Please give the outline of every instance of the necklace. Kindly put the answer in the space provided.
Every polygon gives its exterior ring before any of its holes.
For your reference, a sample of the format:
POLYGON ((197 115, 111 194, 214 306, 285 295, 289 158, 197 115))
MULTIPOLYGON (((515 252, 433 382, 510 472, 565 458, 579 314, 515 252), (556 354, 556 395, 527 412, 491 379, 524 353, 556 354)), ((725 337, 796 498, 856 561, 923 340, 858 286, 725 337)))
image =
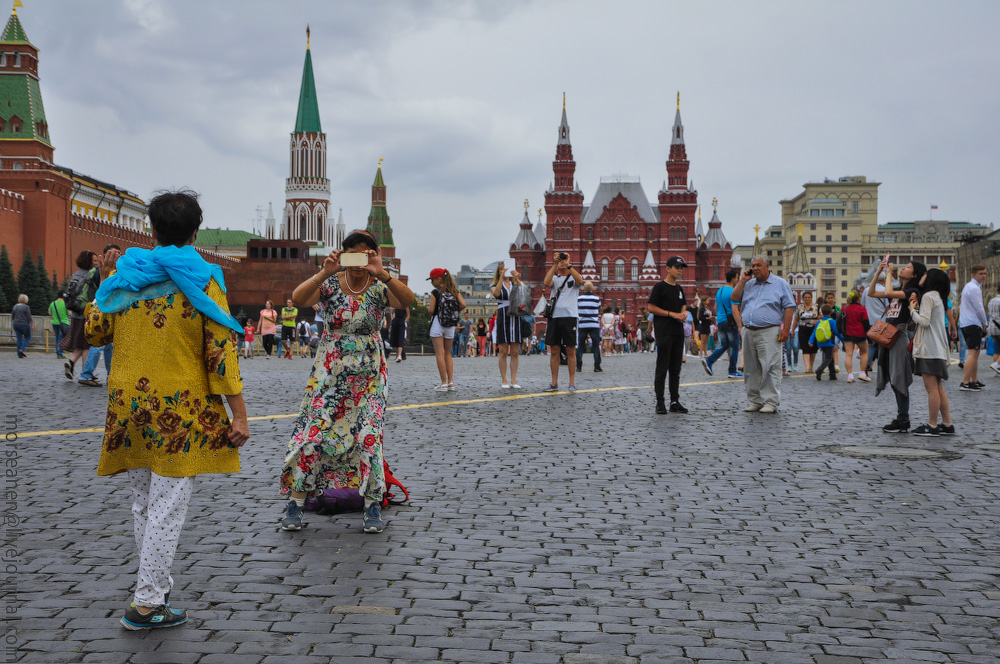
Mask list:
POLYGON ((366 274, 361 287, 356 288, 350 283, 351 279, 350 273, 345 271, 345 282, 346 290, 351 294, 355 296, 360 295, 368 286, 369 275, 366 274))

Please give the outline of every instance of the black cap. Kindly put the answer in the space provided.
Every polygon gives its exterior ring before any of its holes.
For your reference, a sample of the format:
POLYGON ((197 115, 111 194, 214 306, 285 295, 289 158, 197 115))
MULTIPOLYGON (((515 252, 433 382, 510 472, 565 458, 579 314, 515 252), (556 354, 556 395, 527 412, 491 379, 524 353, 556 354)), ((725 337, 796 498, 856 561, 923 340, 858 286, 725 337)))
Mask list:
POLYGON ((681 256, 673 256, 667 260, 666 265, 668 267, 678 267, 683 268, 688 267, 687 265, 681 256))

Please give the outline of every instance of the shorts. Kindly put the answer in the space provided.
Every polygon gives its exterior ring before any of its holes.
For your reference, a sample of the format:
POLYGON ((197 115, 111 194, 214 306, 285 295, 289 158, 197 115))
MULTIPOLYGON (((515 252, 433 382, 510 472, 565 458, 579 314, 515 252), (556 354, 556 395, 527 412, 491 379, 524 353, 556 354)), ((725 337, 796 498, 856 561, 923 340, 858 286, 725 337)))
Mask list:
POLYGON ((445 327, 441 325, 436 315, 432 319, 429 335, 431 338, 440 337, 447 339, 453 339, 455 334, 455 326, 445 327))
POLYGON ((948 361, 943 359, 932 359, 916 358, 915 361, 914 375, 928 375, 935 376, 944 380, 948 380, 948 371, 947 369, 948 361))
POLYGON ((545 340, 547 346, 559 346, 563 348, 575 348, 577 344, 577 325, 578 319, 570 317, 551 318, 547 326, 545 340))
POLYGON ((299 335, 298 338, 300 344, 305 345, 309 343, 309 337, 304 335, 299 335))
POLYGON ((974 325, 969 325, 961 328, 968 350, 980 350, 982 345, 983 331, 981 327, 974 325))
POLYGON ((294 341, 296 336, 296 332, 294 327, 282 326, 281 331, 281 341, 294 341))
POLYGON ((861 337, 845 335, 843 336, 844 342, 855 343, 853 344, 859 345, 864 343, 868 343, 868 338, 863 336, 861 337))

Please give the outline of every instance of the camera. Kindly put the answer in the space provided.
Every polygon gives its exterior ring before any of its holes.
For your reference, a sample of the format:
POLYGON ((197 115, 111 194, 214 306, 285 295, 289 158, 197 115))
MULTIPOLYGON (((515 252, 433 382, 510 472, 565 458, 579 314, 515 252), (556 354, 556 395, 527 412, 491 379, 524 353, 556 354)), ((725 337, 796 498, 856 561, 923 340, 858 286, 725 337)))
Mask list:
POLYGON ((567 260, 568 258, 568 254, 564 252, 559 252, 557 256, 558 260, 567 260))
POLYGON ((343 267, 360 267, 367 266, 369 263, 368 255, 364 253, 350 252, 346 252, 341 254, 339 263, 343 267))

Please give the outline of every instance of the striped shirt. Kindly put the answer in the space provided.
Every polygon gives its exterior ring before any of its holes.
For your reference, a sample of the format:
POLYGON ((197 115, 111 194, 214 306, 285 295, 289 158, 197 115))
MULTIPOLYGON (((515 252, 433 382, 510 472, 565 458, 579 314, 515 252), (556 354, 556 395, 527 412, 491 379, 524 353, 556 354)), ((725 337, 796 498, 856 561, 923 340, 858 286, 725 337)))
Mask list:
POLYGON ((582 293, 578 297, 578 329, 599 329, 600 298, 594 294, 582 293))

